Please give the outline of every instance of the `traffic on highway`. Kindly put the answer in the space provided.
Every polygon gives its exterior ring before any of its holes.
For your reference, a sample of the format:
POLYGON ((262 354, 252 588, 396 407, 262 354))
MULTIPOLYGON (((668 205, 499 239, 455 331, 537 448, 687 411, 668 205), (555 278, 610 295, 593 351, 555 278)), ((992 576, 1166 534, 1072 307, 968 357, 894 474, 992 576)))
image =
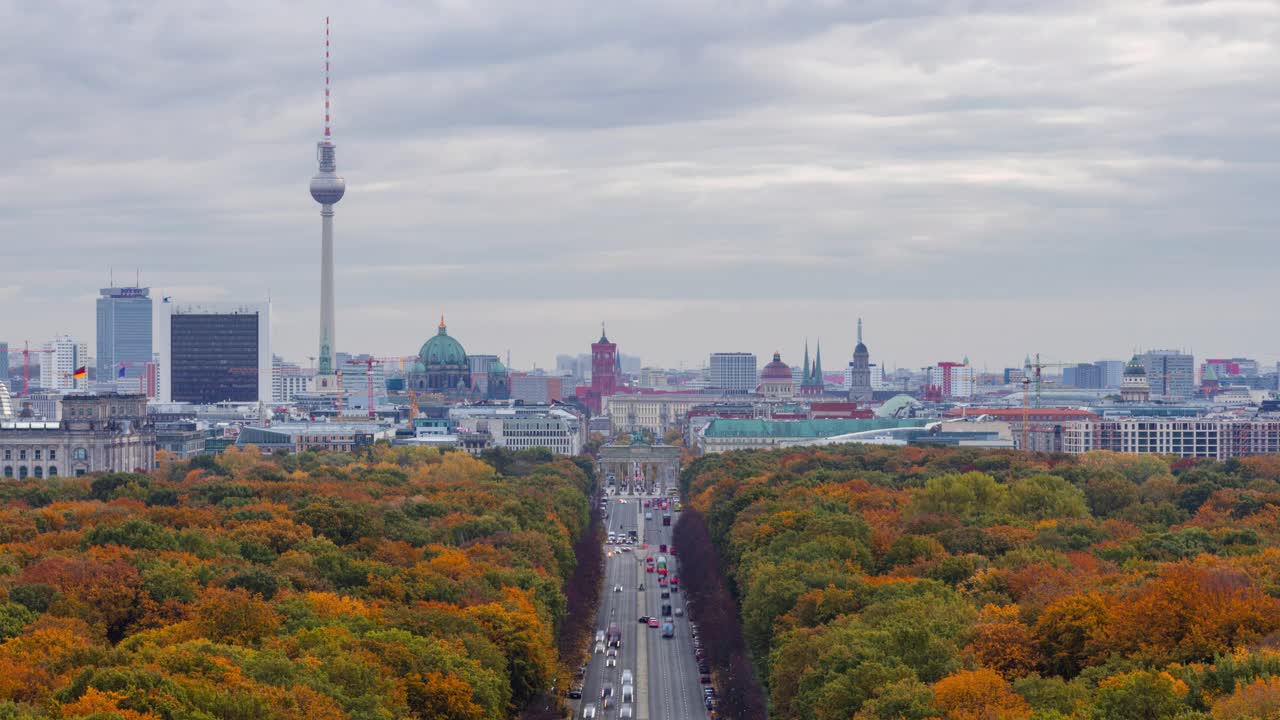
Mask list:
POLYGON ((569 693, 577 718, 644 720, 703 720, 715 717, 716 701, 695 620, 689 613, 680 589, 678 550, 670 544, 680 504, 675 489, 646 483, 638 474, 635 478, 606 477, 606 491, 597 510, 604 516, 607 531, 604 590, 595 625, 590 656, 569 693))

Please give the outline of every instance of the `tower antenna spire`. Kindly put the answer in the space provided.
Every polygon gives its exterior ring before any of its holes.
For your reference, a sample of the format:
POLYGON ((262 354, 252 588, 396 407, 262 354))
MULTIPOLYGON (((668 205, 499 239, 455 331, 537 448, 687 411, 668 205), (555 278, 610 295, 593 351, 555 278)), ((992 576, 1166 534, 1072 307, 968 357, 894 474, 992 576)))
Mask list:
POLYGON ((324 123, 324 136, 326 140, 330 138, 331 134, 331 120, 330 97, 331 92, 330 88, 331 84, 330 67, 330 18, 326 15, 325 38, 325 69, 324 108, 325 112, 324 123))

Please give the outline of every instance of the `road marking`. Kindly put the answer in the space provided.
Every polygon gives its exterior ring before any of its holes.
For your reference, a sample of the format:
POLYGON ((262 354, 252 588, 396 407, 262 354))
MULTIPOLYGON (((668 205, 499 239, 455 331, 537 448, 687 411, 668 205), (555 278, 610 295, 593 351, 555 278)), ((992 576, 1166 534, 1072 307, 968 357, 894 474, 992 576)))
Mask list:
MULTIPOLYGON (((648 691, 648 666, 647 643, 648 628, 647 624, 643 631, 637 633, 637 648, 635 676, 636 681, 635 690, 635 696, 636 720, 649 720, 648 691)), ((638 538, 643 547, 646 528, 646 524, 637 511, 637 520, 638 538)), ((638 582, 643 582, 645 575, 643 564, 637 564, 637 570, 639 578, 638 582)), ((644 599, 644 595, 637 595, 637 606, 647 608, 647 603, 642 604, 644 599)))

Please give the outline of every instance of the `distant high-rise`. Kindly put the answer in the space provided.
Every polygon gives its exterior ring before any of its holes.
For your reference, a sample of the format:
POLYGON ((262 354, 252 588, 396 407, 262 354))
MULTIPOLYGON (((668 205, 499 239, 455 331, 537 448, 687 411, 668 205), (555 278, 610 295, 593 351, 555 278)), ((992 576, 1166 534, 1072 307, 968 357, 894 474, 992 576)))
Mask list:
POLYGON ((40 352, 40 385, 43 389, 63 392, 83 390, 88 388, 87 367, 90 363, 87 344, 68 336, 58 336, 40 352), (85 373, 77 373, 83 369, 85 373))
POLYGON ((0 382, 8 382, 9 376, 9 346, 7 342, 0 342, 0 382))
POLYGON ((1117 388, 1121 386, 1126 363, 1121 360, 1103 360, 1093 363, 1099 369, 1102 379, 1101 388, 1117 388))
POLYGON ((372 386, 374 409, 387 403, 386 368, 382 362, 368 363, 368 356, 351 358, 340 365, 342 385, 346 394, 344 406, 347 410, 358 411, 366 414, 369 410, 369 391, 372 386))
POLYGON ((948 361, 939 362, 936 366, 927 369, 928 374, 927 383, 936 389, 942 399, 965 398, 974 396, 976 385, 976 379, 974 370, 966 361, 957 363, 948 361))
POLYGON ((153 360, 153 309, 148 287, 112 287, 101 289, 96 304, 97 323, 96 382, 99 387, 139 393, 145 383, 148 366, 153 360))
POLYGON ((710 379, 712 388, 736 392, 750 392, 759 385, 759 377, 757 371, 757 359, 754 354, 743 352, 724 352, 710 354, 710 379))
POLYGON ((279 355, 273 355, 272 362, 272 374, 271 378, 273 402, 282 403, 293 402, 297 394, 309 392, 311 380, 314 375, 314 369, 304 368, 297 364, 284 361, 279 355))
POLYGON ((322 239, 320 317, 320 336, 317 374, 314 381, 314 390, 319 393, 334 394, 341 392, 341 384, 336 374, 337 367, 334 358, 336 343, 334 284, 333 206, 342 199, 345 193, 345 180, 336 174, 336 147, 331 138, 330 93, 329 18, 326 17, 325 39, 324 136, 317 144, 318 173, 310 180, 310 192, 314 200, 322 205, 322 239))
POLYGON ((270 304, 248 303, 176 304, 167 300, 161 305, 160 342, 160 400, 206 404, 221 402, 272 402, 272 356, 270 350, 270 304))
POLYGON ((1154 350, 1144 353, 1140 358, 1145 369, 1151 397, 1156 398, 1180 400, 1192 397, 1195 392, 1195 370, 1194 359, 1192 355, 1172 350, 1154 350))

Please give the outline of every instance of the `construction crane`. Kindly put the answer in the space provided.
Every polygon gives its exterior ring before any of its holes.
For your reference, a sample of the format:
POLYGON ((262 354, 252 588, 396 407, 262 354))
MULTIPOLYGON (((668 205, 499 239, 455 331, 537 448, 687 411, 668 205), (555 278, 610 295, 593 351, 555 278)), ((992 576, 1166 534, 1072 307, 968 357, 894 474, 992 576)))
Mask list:
MULTIPOLYGON (((380 364, 400 363, 402 369, 406 359, 402 357, 388 358, 378 358, 370 357, 353 361, 354 362, 366 365, 368 417, 372 418, 376 417, 375 398, 373 375, 373 365, 380 364)), ((411 395, 411 415, 416 415, 416 395, 411 395)))
POLYGON ((1029 390, 1032 380, 1024 375, 1022 379, 1023 391, 1022 416, 1021 439, 1021 444, 1020 449, 1024 451, 1029 451, 1029 390))
POLYGON ((24 341, 23 360, 23 397, 30 397, 29 386, 30 354, 29 341, 24 341))
MULTIPOLYGON (((1034 384, 1035 394, 1035 408, 1041 408, 1041 393, 1043 381, 1042 371, 1046 368, 1060 368, 1075 367, 1082 363, 1073 363, 1055 362, 1047 363, 1041 362, 1039 353, 1036 353, 1034 362, 1029 363, 1025 368, 1033 374, 1031 380, 1034 384)), ((1026 383, 1024 383, 1024 401, 1025 397, 1026 383)))
POLYGON ((1021 449, 1029 451, 1030 417, 1030 395, 1032 386, 1034 383, 1035 405, 1037 409, 1041 407, 1041 394, 1043 382, 1043 369, 1048 368, 1056 368, 1075 367, 1081 363, 1047 362, 1040 361, 1040 354, 1036 353, 1034 362, 1028 358, 1022 382, 1023 387, 1022 410, 1021 449))

